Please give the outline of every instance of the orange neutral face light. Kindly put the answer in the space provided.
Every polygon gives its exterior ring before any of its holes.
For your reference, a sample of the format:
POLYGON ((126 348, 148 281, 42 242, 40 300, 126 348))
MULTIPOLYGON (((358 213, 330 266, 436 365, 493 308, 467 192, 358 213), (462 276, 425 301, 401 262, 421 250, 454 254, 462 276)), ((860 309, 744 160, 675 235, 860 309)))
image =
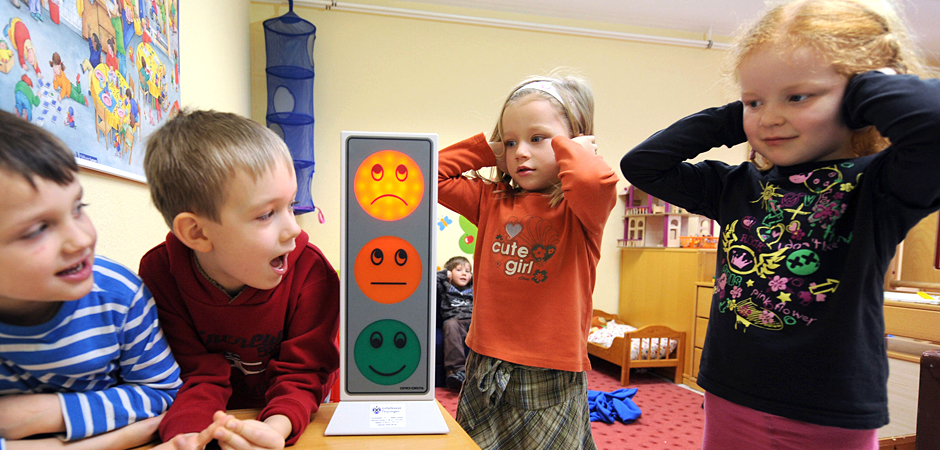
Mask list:
POLYGON ((356 282, 361 291, 370 299, 379 303, 388 304, 397 303, 407 298, 415 292, 421 279, 423 265, 417 252, 413 246, 405 240, 395 236, 381 236, 370 241, 359 251, 354 264, 354 270, 356 282))

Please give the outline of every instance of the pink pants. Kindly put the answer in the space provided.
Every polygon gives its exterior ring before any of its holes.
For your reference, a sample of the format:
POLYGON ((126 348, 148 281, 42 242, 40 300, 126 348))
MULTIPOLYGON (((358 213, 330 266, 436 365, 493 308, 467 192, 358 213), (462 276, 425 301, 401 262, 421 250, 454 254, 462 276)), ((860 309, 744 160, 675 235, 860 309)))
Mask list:
POLYGON ((849 429, 812 424, 761 412, 733 403, 706 392, 705 397, 705 419, 703 445, 703 450, 751 450, 755 449, 790 450, 820 449, 835 450, 878 450, 877 429, 865 430, 849 429))

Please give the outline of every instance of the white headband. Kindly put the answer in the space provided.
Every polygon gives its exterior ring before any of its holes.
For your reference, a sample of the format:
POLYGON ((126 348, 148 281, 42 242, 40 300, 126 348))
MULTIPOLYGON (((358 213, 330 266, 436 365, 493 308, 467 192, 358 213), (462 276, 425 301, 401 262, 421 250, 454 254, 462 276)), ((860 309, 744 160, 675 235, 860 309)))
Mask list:
POLYGON ((517 89, 517 91, 525 89, 532 89, 541 91, 553 97, 563 106, 566 104, 558 90, 556 89, 550 81, 533 81, 522 86, 517 89))

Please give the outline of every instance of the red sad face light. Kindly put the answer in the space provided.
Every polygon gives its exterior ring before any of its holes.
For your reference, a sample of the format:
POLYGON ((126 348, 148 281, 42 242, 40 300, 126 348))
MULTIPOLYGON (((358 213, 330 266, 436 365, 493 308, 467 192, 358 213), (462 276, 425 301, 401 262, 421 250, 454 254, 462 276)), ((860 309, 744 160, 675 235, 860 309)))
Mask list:
POLYGON ((422 201, 425 185, 423 174, 413 159, 403 153, 392 150, 382 150, 367 157, 357 169, 354 179, 354 190, 356 198, 363 210, 373 217, 385 221, 396 221, 410 215, 422 201))

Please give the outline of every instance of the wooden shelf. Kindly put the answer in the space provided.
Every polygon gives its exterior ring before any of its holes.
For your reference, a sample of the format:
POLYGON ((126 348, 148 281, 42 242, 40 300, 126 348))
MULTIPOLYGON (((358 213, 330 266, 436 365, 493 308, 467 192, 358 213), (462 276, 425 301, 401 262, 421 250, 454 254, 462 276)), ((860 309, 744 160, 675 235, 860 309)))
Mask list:
POLYGON ((894 335, 929 341, 940 342, 940 306, 924 304, 886 300, 884 304, 885 326, 885 333, 894 335))

